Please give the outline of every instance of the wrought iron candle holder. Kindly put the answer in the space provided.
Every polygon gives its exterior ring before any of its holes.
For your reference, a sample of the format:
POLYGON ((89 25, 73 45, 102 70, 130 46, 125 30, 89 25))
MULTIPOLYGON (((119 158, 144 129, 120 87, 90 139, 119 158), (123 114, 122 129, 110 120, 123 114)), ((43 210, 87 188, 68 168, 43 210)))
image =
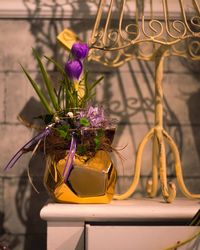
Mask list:
POLYGON ((194 194, 189 191, 186 186, 183 177, 179 151, 173 139, 167 132, 163 126, 163 88, 162 84, 163 78, 163 65, 165 58, 171 55, 181 56, 193 60, 200 60, 200 7, 197 0, 186 1, 180 0, 173 1, 169 0, 140 1, 124 0, 119 1, 115 0, 100 0, 95 22, 90 41, 90 45, 93 49, 91 55, 91 59, 102 63, 105 65, 117 67, 132 59, 139 59, 149 61, 151 60, 155 62, 155 124, 144 137, 138 147, 136 155, 134 175, 132 183, 128 190, 124 194, 115 195, 114 199, 125 199, 131 196, 136 189, 140 178, 141 164, 144 148, 148 141, 152 140, 152 178, 147 181, 147 192, 150 197, 155 197, 158 189, 158 179, 159 175, 163 198, 167 202, 172 202, 176 196, 176 187, 174 183, 167 180, 166 151, 166 143, 168 144, 172 152, 174 158, 176 178, 180 189, 187 198, 200 198, 200 194, 194 194), (175 7, 179 11, 173 16, 171 11, 175 7))

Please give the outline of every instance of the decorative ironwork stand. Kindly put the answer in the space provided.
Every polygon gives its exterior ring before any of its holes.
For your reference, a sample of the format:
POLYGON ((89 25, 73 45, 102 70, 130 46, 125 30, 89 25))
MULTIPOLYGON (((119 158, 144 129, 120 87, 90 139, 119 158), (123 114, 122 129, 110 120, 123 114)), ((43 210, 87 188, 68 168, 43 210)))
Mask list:
POLYGON ((160 180, 163 198, 167 202, 172 202, 176 196, 176 187, 174 183, 167 180, 165 143, 168 143, 172 152, 174 157, 176 178, 181 191, 188 198, 200 198, 200 194, 194 194, 189 192, 184 182, 181 165, 179 151, 174 141, 166 131, 163 126, 163 88, 162 84, 163 76, 163 67, 164 59, 168 56, 173 55, 185 57, 194 60, 200 60, 200 7, 197 0, 186 1, 180 0, 173 1, 169 0, 145 1, 147 7, 144 11, 144 1, 120 0, 122 1, 112 0, 100 0, 94 28, 90 40, 90 44, 93 49, 91 59, 110 66, 118 66, 129 60, 135 59, 148 60, 153 60, 155 63, 155 124, 145 136, 139 145, 136 155, 134 177, 131 185, 125 193, 120 195, 115 195, 115 199, 125 199, 131 196, 134 192, 140 179, 141 163, 144 148, 148 141, 152 139, 152 178, 147 181, 147 192, 150 197, 156 197, 158 186, 158 176, 160 176, 160 180), (171 15, 170 9, 173 10, 175 4, 178 9, 179 17, 171 15))

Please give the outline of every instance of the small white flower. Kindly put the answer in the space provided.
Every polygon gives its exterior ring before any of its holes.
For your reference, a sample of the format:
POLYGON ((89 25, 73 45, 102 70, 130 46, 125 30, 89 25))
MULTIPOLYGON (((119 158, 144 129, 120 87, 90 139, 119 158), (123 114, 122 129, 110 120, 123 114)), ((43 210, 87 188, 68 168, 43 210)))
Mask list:
POLYGON ((71 118, 73 118, 73 116, 74 116, 72 112, 68 112, 67 115, 68 116, 71 118))

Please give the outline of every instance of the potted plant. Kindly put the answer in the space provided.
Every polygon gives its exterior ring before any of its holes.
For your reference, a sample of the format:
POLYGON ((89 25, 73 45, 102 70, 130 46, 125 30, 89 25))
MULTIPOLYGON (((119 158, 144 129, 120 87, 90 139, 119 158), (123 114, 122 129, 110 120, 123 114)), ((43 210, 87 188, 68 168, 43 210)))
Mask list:
POLYGON ((46 158, 44 180, 44 185, 52 197, 59 202, 82 203, 107 203, 111 201, 114 192, 117 174, 109 154, 113 149, 111 145, 114 137, 115 129, 115 124, 106 116, 103 108, 99 106, 92 106, 92 99, 95 94, 94 90, 97 84, 101 81, 103 77, 91 83, 88 83, 88 73, 84 69, 84 61, 86 60, 89 50, 88 45, 77 41, 71 48, 68 59, 63 68, 59 63, 48 57, 44 56, 49 62, 53 63, 59 72, 60 77, 58 89, 55 89, 51 79, 44 66, 38 53, 33 48, 33 53, 37 61, 42 77, 47 94, 41 90, 39 86, 22 65, 23 71, 32 85, 45 109, 47 113, 40 116, 43 120, 45 125, 38 134, 22 147, 10 161, 4 169, 11 169, 24 152, 40 150, 44 151, 46 158))

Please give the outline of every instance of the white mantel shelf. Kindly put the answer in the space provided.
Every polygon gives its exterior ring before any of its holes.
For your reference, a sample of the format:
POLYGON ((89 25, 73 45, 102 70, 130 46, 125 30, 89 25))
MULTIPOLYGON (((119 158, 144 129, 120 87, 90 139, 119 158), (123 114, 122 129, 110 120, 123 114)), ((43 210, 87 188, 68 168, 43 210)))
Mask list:
POLYGON ((184 220, 191 219, 200 208, 200 201, 196 200, 181 199, 177 199, 172 203, 166 203, 161 199, 130 199, 132 200, 117 201, 113 201, 109 204, 68 204, 50 203, 43 207, 40 214, 41 218, 48 221, 90 221, 144 221, 142 220, 148 221, 157 220, 161 221, 170 220, 184 220))
MULTIPOLYGON (((42 219, 47 221, 47 250, 84 250, 117 250, 128 250, 132 249, 137 250, 160 250, 167 246, 179 241, 183 240, 198 232, 200 227, 196 227, 188 226, 191 220, 200 208, 200 201, 181 199, 177 199, 171 204, 163 202, 163 199, 132 199, 121 201, 113 201, 109 204, 62 204, 50 202, 42 208, 40 215, 42 219), (154 222, 158 222, 157 226, 154 222), (173 222, 169 226, 169 222, 173 222), (147 239, 144 242, 143 238, 147 239), (181 222, 179 226, 177 224, 181 222)), ((196 244, 194 239, 191 244, 196 244)))

